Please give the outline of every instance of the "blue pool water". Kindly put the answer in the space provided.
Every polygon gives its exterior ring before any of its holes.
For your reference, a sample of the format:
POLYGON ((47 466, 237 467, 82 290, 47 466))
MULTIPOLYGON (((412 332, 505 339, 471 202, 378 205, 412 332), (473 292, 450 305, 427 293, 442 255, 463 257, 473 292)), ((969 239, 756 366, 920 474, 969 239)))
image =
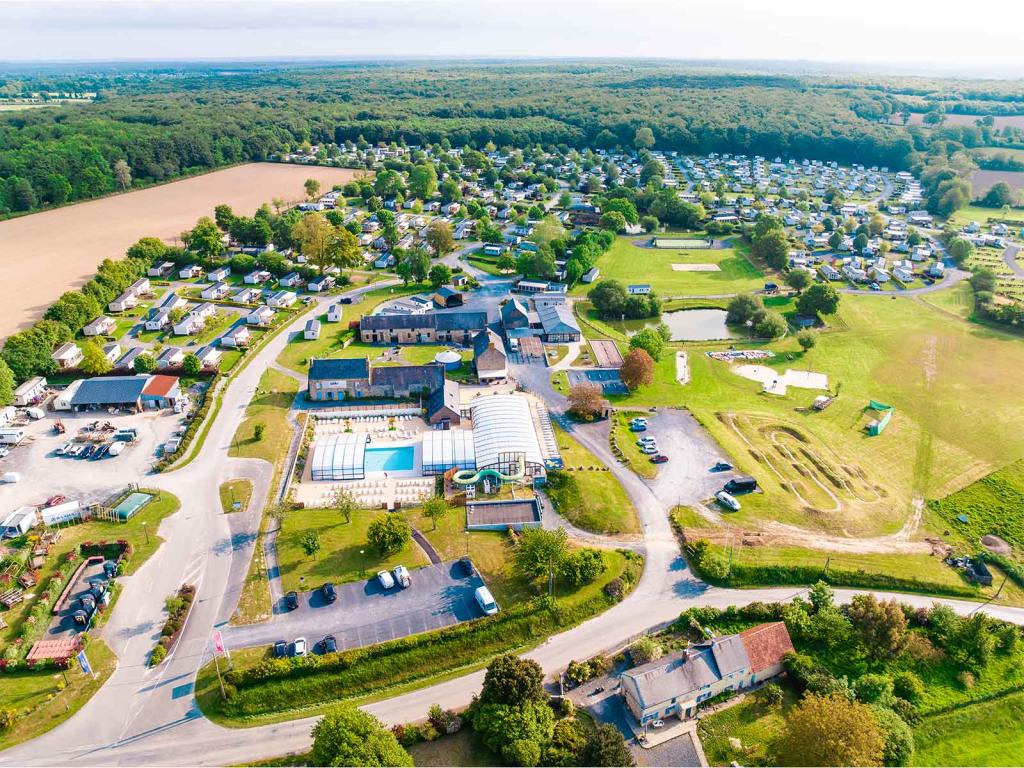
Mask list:
POLYGON ((392 448, 369 448, 365 449, 364 472, 394 471, 413 470, 415 451, 413 446, 392 448))

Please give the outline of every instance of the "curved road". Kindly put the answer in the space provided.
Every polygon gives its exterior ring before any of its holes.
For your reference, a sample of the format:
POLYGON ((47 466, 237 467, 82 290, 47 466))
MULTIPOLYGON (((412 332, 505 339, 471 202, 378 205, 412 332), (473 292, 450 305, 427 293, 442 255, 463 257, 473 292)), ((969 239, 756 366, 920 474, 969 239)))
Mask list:
MULTIPOLYGON (((158 531, 166 543, 135 575, 124 580, 124 592, 103 634, 119 657, 119 667, 99 692, 72 718, 39 738, 0 753, 0 765, 231 765, 309 748, 313 717, 240 731, 220 727, 202 717, 191 691, 197 670, 209 656, 208 639, 213 628, 226 622, 234 609, 251 555, 262 505, 268 495, 271 470, 264 462, 227 458, 231 440, 264 369, 273 363, 292 333, 303 329, 304 315, 260 350, 224 391, 224 403, 196 460, 181 470, 145 481, 179 495, 183 509, 163 522, 158 531), (199 595, 184 633, 173 654, 158 669, 150 670, 144 664, 161 626, 163 598, 187 580, 199 585, 199 595), (219 483, 231 477, 250 477, 256 484, 250 512, 222 515, 218 499, 219 483)), ((682 558, 664 506, 646 483, 612 459, 601 425, 589 425, 574 431, 576 438, 610 466, 636 506, 641 520, 646 564, 640 583, 626 599, 605 613, 553 637, 527 654, 550 673, 563 669, 571 659, 582 659, 613 647, 652 626, 672 620, 684 609, 698 605, 726 606, 760 600, 789 600, 802 589, 728 590, 710 587, 691 574, 682 558)), ((364 707, 389 724, 422 719, 432 703, 455 708, 466 706, 481 684, 483 672, 476 672, 364 707)), ((899 600, 919 607, 942 601, 963 614, 979 610, 1024 625, 1024 609, 899 594, 899 600)), ((528 386, 558 409, 561 397, 551 390, 546 369, 539 367, 528 386)), ((837 597, 847 600, 854 592, 840 589, 837 597)))

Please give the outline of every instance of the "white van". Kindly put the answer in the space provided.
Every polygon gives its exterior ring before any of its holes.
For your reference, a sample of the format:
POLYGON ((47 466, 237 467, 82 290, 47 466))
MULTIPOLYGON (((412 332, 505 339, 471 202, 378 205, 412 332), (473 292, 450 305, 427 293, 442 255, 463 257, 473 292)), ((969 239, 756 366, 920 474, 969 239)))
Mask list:
POLYGON ((28 417, 34 420, 39 420, 45 418, 45 412, 41 408, 35 407, 30 407, 25 409, 25 411, 28 417))
POLYGON ((719 503, 733 511, 740 511, 741 506, 738 500, 726 491, 723 490, 716 493, 715 497, 719 503))
POLYGON ((489 590, 486 586, 481 586, 476 589, 474 595, 477 603, 485 615, 493 615, 499 612, 499 608, 489 590))

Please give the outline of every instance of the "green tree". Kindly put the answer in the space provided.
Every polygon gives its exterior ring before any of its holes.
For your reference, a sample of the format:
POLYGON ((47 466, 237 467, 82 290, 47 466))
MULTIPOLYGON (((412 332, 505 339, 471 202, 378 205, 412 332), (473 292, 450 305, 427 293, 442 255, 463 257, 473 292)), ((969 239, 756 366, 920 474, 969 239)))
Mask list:
POLYGON ((581 765, 612 768, 618 766, 635 766, 635 759, 627 746, 621 734, 615 726, 607 723, 603 723, 594 728, 589 735, 581 756, 581 765))
POLYGON ((859 635, 860 645, 865 652, 876 658, 894 657, 900 653, 906 644, 908 630, 906 618, 899 604, 895 600, 881 601, 869 594, 858 594, 853 597, 847 612, 848 617, 859 635))
POLYGON ((663 654, 663 649, 653 638, 645 636, 633 643, 629 648, 629 654, 632 661, 633 665, 638 666, 645 664, 660 658, 663 654))
POLYGON ((1012 206, 1015 202, 1013 191, 1005 181, 998 181, 992 186, 980 201, 983 206, 994 208, 1002 208, 1005 206, 1012 206))
POLYGON ((7 406, 13 403, 14 395, 14 391, 16 387, 16 381, 13 373, 10 368, 4 360, 0 357, 0 406, 7 406))
POLYGON ((546 702, 547 696, 543 686, 544 673, 540 666, 534 661, 511 654, 505 654, 494 659, 487 667, 479 699, 481 704, 491 704, 517 706, 532 702, 546 702))
POLYGON ((432 286, 436 289, 450 281, 452 274, 451 269, 445 264, 438 263, 431 267, 428 274, 428 278, 432 286))
POLYGON ((778 312, 767 310, 761 310, 754 315, 753 319, 753 331, 759 338, 778 339, 785 335, 788 329, 786 321, 778 312))
POLYGON ((522 531, 514 556, 515 565, 520 574, 528 578, 535 578, 547 574, 549 596, 553 590, 554 575, 559 564, 568 554, 568 541, 566 531, 561 528, 550 530, 538 528, 529 528, 522 531))
POLYGON ((212 259, 221 255, 225 249, 221 239, 222 235, 214 220, 208 217, 201 217, 193 229, 183 234, 182 238, 189 250, 204 258, 212 259))
POLYGON ((838 230, 832 232, 828 239, 828 245, 833 250, 837 250, 841 245, 844 239, 843 233, 838 230))
POLYGON ((258 442, 262 441, 265 435, 266 429, 266 425, 260 422, 254 425, 253 436, 254 441, 258 442))
POLYGON ((453 508, 443 496, 435 496, 426 500, 423 505, 423 515, 432 521, 432 530, 436 530, 438 520, 442 519, 452 512, 453 508))
POLYGON ((601 215, 600 220, 600 226, 609 231, 617 233, 624 231, 626 224, 626 220, 621 212, 615 211, 610 211, 601 215))
POLYGON ((565 238, 566 232, 565 228, 555 215, 550 214, 543 217, 535 228, 532 234, 531 239, 540 246, 545 246, 557 240, 561 240, 565 238))
POLYGON ((665 350, 666 346, 665 342, 656 329, 648 328, 644 328, 633 335, 630 339, 629 345, 631 350, 640 349, 644 350, 655 362, 660 360, 665 350))
POLYGON ((408 186, 410 194, 415 197, 421 199, 426 200, 430 198, 436 193, 438 180, 436 171, 432 164, 420 164, 413 167, 409 172, 409 181, 408 186))
POLYGON ((975 253, 975 247, 971 241, 962 237, 955 237, 949 244, 949 253, 957 266, 961 266, 975 253))
POLYGON ((184 373, 190 376, 194 376, 200 373, 202 369, 202 363, 196 354, 192 353, 187 353, 183 359, 182 366, 184 373))
POLYGON ((822 697, 810 693, 791 711, 783 733, 773 746, 779 764, 799 766, 879 766, 883 764, 885 740, 872 710, 866 706, 837 695, 822 697))
POLYGON ((773 269, 779 270, 786 266, 790 246, 788 238, 784 230, 772 228, 763 235, 755 240, 752 247, 752 251, 755 256, 763 260, 773 269))
POLYGON ((799 293, 803 291, 811 282, 811 276, 805 269, 792 269, 787 274, 785 280, 788 285, 799 293))
POLYGON ((218 228, 223 232, 228 232, 235 218, 234 213, 230 205, 224 204, 217 204, 214 209, 214 220, 218 228))
POLYGON ((339 513, 343 517, 346 524, 351 523, 352 514, 358 507, 355 497, 350 491, 343 487, 338 487, 334 492, 332 498, 332 505, 339 513))
POLYGON ((807 316, 832 315, 837 311, 840 301, 840 295, 830 283, 815 283, 802 293, 797 302, 797 309, 799 313, 807 316))
POLYGON ((915 742, 913 732, 909 725, 895 712, 891 709, 883 706, 873 706, 872 710, 884 739, 883 758, 883 765, 891 767, 896 766, 907 766, 911 764, 915 749, 915 742))
POLYGON ((797 340, 805 355, 816 346, 818 338, 818 333, 811 329, 803 329, 797 335, 797 340))
POLYGON ((640 219, 640 223, 646 233, 651 233, 656 231, 659 225, 659 221, 656 216, 646 215, 640 219))
POLYGON ((411 539, 411 526, 401 513, 387 513, 377 517, 370 523, 367 533, 369 543, 374 546, 382 556, 392 555, 400 551, 411 539))
POLYGON ((307 198, 312 200, 318 197, 320 193, 321 185, 319 181, 313 178, 307 178, 304 182, 304 188, 307 198))
POLYGON ((113 166, 113 173, 116 181, 123 191, 127 190, 132 185, 132 176, 131 169, 127 162, 123 159, 118 159, 113 166))
POLYGON ((401 175, 397 170, 387 169, 377 174, 374 181, 374 190, 377 195, 384 200, 392 199, 405 191, 405 184, 401 175))
POLYGON ((436 257, 440 257, 454 249, 455 243, 451 227, 446 221, 435 220, 428 226, 425 240, 431 249, 432 248, 436 257))
POLYGON ((601 209, 603 214, 614 212, 620 213, 628 224, 636 224, 640 220, 636 206, 632 201, 624 198, 615 198, 602 202, 601 209))
POLYGON ((315 560, 317 554, 321 548, 321 542, 319 532, 315 530, 307 530, 301 537, 300 543, 306 555, 311 557, 315 560))
POLYGON ((546 747, 552 738, 554 726, 554 713, 546 701, 527 701, 518 705, 483 703, 473 713, 472 721, 474 732, 479 734, 486 746, 503 757, 510 765, 535 766, 540 762, 541 747, 546 747))
POLYGON ((413 760, 401 746, 392 732, 388 730, 373 716, 353 707, 346 706, 328 712, 312 729, 313 742, 309 763, 320 766, 413 766, 413 760))
POLYGON ((834 593, 831 587, 825 582, 819 580, 808 589, 808 597, 811 604, 816 612, 820 612, 834 607, 834 593))
POLYGON ((110 361, 104 353, 100 344, 95 341, 88 341, 82 345, 82 351, 83 357, 78 367, 84 372, 93 375, 100 375, 108 372, 112 369, 112 365, 110 361))
POLYGON ((652 149, 655 143, 655 139, 653 131, 648 126, 642 126, 637 129, 634 135, 633 142, 634 146, 638 149, 652 149))
POLYGON ((144 374, 145 373, 151 373, 156 367, 156 361, 154 355, 147 353, 141 353, 133 359, 133 368, 136 373, 144 374))
POLYGON ((731 299, 727 307, 726 323, 729 325, 744 325, 748 320, 752 320, 755 314, 764 309, 763 303, 760 297, 749 294, 740 294, 731 299))

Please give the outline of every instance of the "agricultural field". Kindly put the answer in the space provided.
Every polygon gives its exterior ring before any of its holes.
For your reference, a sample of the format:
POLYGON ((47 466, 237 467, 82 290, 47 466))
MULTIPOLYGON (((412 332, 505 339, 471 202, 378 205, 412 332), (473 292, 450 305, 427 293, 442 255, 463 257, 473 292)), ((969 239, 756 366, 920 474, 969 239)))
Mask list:
MULTIPOLYGON (((634 236, 620 236, 609 250, 598 259, 597 264, 601 279, 615 279, 625 284, 640 282, 650 283, 659 297, 712 295, 756 290, 763 286, 763 274, 747 259, 745 247, 734 241, 728 241, 731 247, 694 250, 680 250, 648 247, 647 239, 634 236), (718 269, 714 271, 687 271, 701 268, 693 265, 712 265, 718 269)), ((574 295, 584 295, 592 286, 581 284, 572 289, 574 295)))
POLYGON ((158 186, 55 209, 0 222, 0 239, 5 245, 0 264, 0 281, 10 292, 0 324, 0 337, 4 337, 39 319, 40 308, 49 305, 65 291, 78 287, 92 277, 103 259, 121 255, 141 237, 154 236, 170 241, 178 239, 182 231, 193 226, 199 217, 212 215, 214 205, 226 203, 239 213, 248 215, 276 196, 292 203, 304 199, 303 181, 308 178, 317 178, 324 189, 348 181, 361 172, 344 169, 254 162, 158 186))
POLYGON ((990 157, 999 155, 1003 155, 1017 161, 1024 162, 1024 149, 996 147, 982 147, 971 150, 972 154, 984 157, 990 157))
POLYGON ((1020 171, 996 170, 975 170, 969 175, 973 194, 977 197, 983 197, 993 185, 1001 181, 1007 183, 1012 191, 1017 192, 1024 189, 1024 172, 1020 171))

